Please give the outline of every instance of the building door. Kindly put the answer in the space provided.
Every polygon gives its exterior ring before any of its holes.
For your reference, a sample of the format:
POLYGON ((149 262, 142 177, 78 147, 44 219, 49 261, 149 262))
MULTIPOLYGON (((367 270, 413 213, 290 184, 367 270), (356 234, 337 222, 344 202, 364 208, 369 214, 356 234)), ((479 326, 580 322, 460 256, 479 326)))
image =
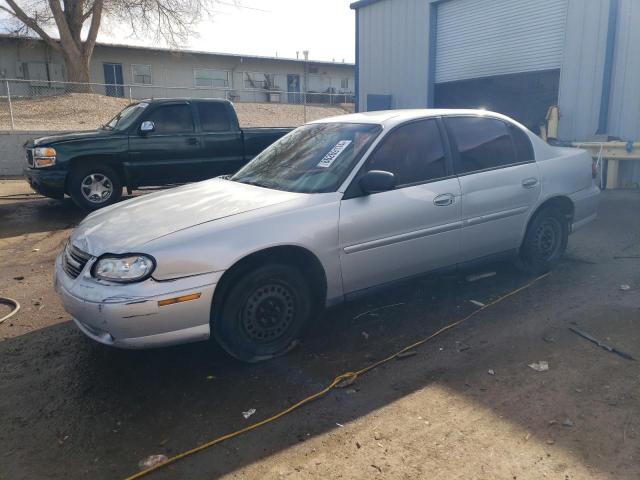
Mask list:
POLYGON ((298 104, 301 103, 301 99, 300 74, 287 74, 287 83, 288 99, 288 103, 294 103, 298 104))
POLYGON ((563 59, 566 20, 568 5, 568 0, 511 0, 507 2, 479 0, 456 0, 438 3, 436 19, 436 45, 434 105, 439 108, 483 108, 510 115, 533 130, 542 122, 549 106, 557 104, 560 70, 563 59))
POLYGON ((118 97, 124 97, 123 77, 122 64, 108 63, 103 63, 104 79, 106 85, 105 92, 107 96, 118 97))

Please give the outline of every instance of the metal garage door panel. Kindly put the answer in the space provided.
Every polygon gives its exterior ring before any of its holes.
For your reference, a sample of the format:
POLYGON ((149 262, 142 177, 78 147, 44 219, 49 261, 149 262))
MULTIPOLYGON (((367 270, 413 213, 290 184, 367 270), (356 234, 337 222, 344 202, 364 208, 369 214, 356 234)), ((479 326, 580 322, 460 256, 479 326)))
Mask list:
POLYGON ((450 0, 438 5, 436 41, 436 70, 435 79, 437 83, 504 74, 560 68, 562 60, 567 0, 450 0))

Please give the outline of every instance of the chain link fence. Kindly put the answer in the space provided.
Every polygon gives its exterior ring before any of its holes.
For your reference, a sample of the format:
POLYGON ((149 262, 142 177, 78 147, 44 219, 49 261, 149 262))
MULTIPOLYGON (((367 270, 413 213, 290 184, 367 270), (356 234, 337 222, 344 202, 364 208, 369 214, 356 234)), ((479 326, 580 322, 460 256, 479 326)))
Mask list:
POLYGON ((86 130, 94 129, 106 123, 126 105, 137 100, 153 98, 218 98, 230 100, 235 104, 241 126, 252 127, 286 127, 297 126, 311 120, 353 112, 355 99, 353 93, 340 93, 330 89, 324 92, 313 92, 254 89, 237 89, 218 87, 182 87, 150 85, 122 85, 31 80, 0 79, 0 130, 37 130, 41 131, 86 130))

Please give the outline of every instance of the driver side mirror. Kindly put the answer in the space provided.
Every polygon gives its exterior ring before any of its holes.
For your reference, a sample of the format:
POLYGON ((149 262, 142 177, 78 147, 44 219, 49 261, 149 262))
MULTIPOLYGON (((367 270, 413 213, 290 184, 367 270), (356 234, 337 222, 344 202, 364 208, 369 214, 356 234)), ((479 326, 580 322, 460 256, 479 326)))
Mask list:
POLYGON ((365 194, 369 194, 392 190, 396 187, 396 179, 394 174, 388 171, 376 170, 371 170, 361 177, 358 183, 360 187, 365 194))
POLYGON ((154 122, 150 121, 143 121, 140 127, 140 133, 143 134, 147 134, 152 132, 155 131, 155 126, 154 122))

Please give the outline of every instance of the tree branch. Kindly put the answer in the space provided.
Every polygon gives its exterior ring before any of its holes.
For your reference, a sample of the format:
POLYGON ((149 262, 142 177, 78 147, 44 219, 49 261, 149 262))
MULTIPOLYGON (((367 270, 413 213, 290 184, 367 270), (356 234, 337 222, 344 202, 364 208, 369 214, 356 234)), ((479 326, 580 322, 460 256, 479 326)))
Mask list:
POLYGON ((63 53, 63 50, 58 41, 47 34, 44 30, 33 18, 29 17, 23 9, 18 6, 14 0, 6 0, 11 9, 11 10, 4 7, 1 7, 23 23, 29 28, 36 32, 48 45, 59 53, 63 53))

